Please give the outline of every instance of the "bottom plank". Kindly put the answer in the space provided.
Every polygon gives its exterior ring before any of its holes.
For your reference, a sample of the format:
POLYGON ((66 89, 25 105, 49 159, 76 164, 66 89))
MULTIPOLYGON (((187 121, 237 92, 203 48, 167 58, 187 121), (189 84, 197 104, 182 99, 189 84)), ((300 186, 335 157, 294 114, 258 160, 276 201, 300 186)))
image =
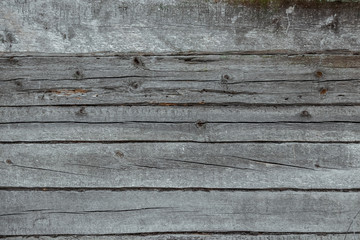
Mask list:
POLYGON ((239 234, 203 234, 162 234, 150 236, 137 236, 129 235, 107 236, 70 236, 50 237, 46 236, 28 237, 8 237, 3 239, 10 240, 356 240, 360 239, 360 234, 297 234, 275 235, 261 234, 257 235, 239 234))
POLYGON ((134 190, 132 191, 0 191, 0 225, 1 235, 49 235, 78 234, 83 235, 100 234, 120 234, 194 232, 248 232, 305 233, 343 233, 360 232, 360 192, 297 192, 289 191, 279 192, 259 191, 255 192, 239 191, 148 191, 134 190))

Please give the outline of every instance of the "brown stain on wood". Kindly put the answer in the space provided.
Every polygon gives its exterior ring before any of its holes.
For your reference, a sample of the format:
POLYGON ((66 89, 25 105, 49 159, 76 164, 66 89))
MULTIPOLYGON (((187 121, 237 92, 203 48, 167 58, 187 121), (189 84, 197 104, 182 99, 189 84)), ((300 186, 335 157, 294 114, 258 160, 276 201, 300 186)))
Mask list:
MULTIPOLYGON (((346 56, 342 55, 338 55, 330 56, 332 55, 324 56, 320 56, 303 55, 299 56, 294 56, 284 59, 285 61, 289 61, 289 63, 294 64, 309 66, 319 65, 320 67, 333 68, 360 68, 360 56, 356 55, 352 55, 346 56)), ((324 73, 319 70, 315 72, 315 76, 319 78, 323 77, 324 73)))
POLYGON ((356 55, 357 56, 326 56, 326 57, 322 59, 322 64, 327 67, 336 68, 360 68, 360 56, 356 55))
POLYGON ((168 103, 164 102, 166 103, 160 103, 157 105, 162 106, 177 106, 180 104, 174 103, 168 103))
POLYGON ((58 95, 62 95, 69 96, 77 94, 84 94, 88 92, 90 92, 90 90, 82 89, 75 89, 71 90, 65 89, 60 89, 56 90, 51 90, 47 91, 58 95))
POLYGON ((321 78, 323 75, 324 74, 320 71, 317 71, 315 74, 315 75, 317 78, 321 78))
POLYGON ((327 89, 323 88, 321 90, 320 88, 320 93, 321 95, 325 95, 328 91, 327 89))

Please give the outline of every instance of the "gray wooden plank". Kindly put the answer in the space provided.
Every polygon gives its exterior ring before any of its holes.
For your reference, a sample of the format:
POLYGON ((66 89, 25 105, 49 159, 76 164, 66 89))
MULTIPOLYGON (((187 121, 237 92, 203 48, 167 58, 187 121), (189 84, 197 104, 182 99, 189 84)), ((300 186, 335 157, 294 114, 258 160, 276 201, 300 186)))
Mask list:
POLYGON ((0 123, 29 122, 81 122, 85 123, 124 122, 172 122, 176 123, 193 122, 231 122, 235 123, 244 122, 274 123, 279 122, 360 122, 360 106, 280 106, 204 106, 200 105, 198 106, 43 106, 21 107, 0 107, 0 123))
POLYGON ((30 236, 22 237, 8 237, 2 238, 8 240, 25 240, 23 239, 32 240, 72 240, 76 239, 81 240, 99 240, 97 239, 106 240, 355 240, 359 239, 360 235, 355 233, 343 234, 288 234, 284 235, 280 234, 272 235, 267 234, 251 235, 245 233, 241 234, 221 234, 201 233, 199 234, 165 234, 142 236, 127 235, 123 236, 122 235, 114 236, 64 236, 50 237, 46 236, 28 237, 30 236))
POLYGON ((33 142, 56 141, 117 141, 121 142, 132 141, 178 141, 183 142, 187 141, 194 142, 289 142, 360 142, 360 130, 359 123, 265 123, 206 123, 199 121, 192 123, 151 123, 135 122, 113 123, 13 123, 0 124, 0 142, 33 142))
POLYGON ((282 1, 253 1, 249 0, 231 1, 180 0, 176 1, 162 0, 146 0, 138 1, 124 0, 120 1, 114 0, 101 1, 83 0, 64 0, 60 2, 55 0, 21 1, 12 0, 0 2, 0 28, 0 52, 36 52, 61 53, 115 51, 116 52, 161 52, 259 50, 289 50, 300 51, 305 50, 340 49, 359 50, 359 44, 358 37, 360 33, 358 12, 360 7, 357 0, 337 2, 329 1, 282 1))
POLYGON ((154 188, 211 188, 256 189, 288 188, 297 189, 360 189, 360 144, 330 144, 284 143, 280 144, 268 143, 209 144, 189 143, 133 143, 111 144, 92 144, 78 143, 76 144, 10 144, 0 145, 0 187, 41 188, 127 188, 139 187, 154 188))
POLYGON ((221 104, 225 105, 232 104, 312 104, 344 104, 359 105, 360 101, 358 94, 360 90, 360 80, 345 81, 319 82, 283 82, 257 83, 239 83, 226 87, 218 82, 180 81, 166 81, 161 82, 154 80, 144 80, 138 79, 131 81, 124 81, 120 79, 115 79, 107 80, 98 79, 81 81, 67 80, 61 83, 54 81, 21 81, 23 90, 17 90, 13 88, 16 82, 4 82, 0 84, 3 90, 0 96, 1 106, 56 105, 77 105, 88 104, 92 105, 105 104, 141 104, 164 105, 191 104, 221 104))
POLYGON ((43 105, 114 104, 153 104, 168 105, 181 103, 190 104, 203 104, 212 103, 223 104, 230 103, 253 104, 360 104, 358 93, 360 88, 359 69, 360 56, 298 56, 273 56, 237 55, 233 56, 212 55, 208 56, 187 57, 180 56, 151 56, 138 58, 128 56, 95 58, 97 57, 85 57, 81 58, 71 57, 2 58, 2 81, 0 81, 0 106, 43 105))
POLYGON ((217 232, 238 231, 302 233, 310 232, 333 233, 341 233, 358 231, 360 227, 359 215, 360 197, 360 192, 284 192, 200 191, 87 191, 83 192, 71 191, 0 191, 1 206, 0 227, 4 235, 45 235, 68 234, 113 234, 159 232, 217 232))
POLYGON ((146 78, 165 81, 174 80, 210 80, 218 82, 226 73, 229 79, 221 79, 227 83, 264 81, 297 80, 321 81, 332 80, 344 80, 359 79, 360 56, 345 51, 337 53, 325 52, 321 54, 268 54, 260 52, 250 54, 242 53, 235 53, 197 54, 163 55, 123 54, 96 54, 92 55, 80 54, 74 56, 64 55, 57 56, 39 55, 25 57, 21 56, 0 57, 0 68, 1 72, 0 81, 19 80, 65 80, 81 80, 101 78, 146 78))

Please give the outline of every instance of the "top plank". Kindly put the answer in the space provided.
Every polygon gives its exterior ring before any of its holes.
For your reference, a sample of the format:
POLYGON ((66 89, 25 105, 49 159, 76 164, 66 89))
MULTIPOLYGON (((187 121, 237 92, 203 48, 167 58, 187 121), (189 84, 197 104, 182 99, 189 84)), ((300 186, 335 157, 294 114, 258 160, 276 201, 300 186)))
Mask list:
POLYGON ((46 53, 50 54, 73 53, 118 52, 126 53, 135 52, 152 53, 210 52, 245 51, 300 52, 335 50, 360 51, 360 14, 360 4, 358 0, 342 0, 338 1, 326 0, 166 0, 62 0, 40 0, 34 1, 18 0, 0 1, 0 54, 13 54, 46 53))

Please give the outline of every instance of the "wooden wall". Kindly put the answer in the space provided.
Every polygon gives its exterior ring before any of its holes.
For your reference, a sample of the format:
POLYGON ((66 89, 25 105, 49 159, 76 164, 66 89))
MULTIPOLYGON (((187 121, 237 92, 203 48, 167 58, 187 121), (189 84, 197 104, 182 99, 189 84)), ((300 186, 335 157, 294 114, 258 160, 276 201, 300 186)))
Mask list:
POLYGON ((0 0, 0 238, 12 240, 96 240, 172 240, 216 240, 360 240, 360 5, 359 1, 280 0, 0 0))

